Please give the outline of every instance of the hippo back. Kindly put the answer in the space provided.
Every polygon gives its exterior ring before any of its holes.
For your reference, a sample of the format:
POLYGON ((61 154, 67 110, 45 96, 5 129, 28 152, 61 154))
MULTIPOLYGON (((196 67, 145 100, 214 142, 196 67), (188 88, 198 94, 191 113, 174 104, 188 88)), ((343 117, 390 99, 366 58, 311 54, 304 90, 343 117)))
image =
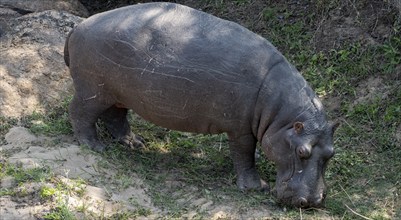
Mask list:
POLYGON ((71 69, 79 69, 80 75, 71 75, 78 80, 97 79, 99 84, 104 84, 104 86, 117 102, 121 102, 148 120, 160 125, 173 129, 206 133, 228 132, 234 128, 238 130, 244 129, 249 132, 258 92, 272 62, 277 62, 272 56, 282 60, 282 55, 265 39, 237 24, 185 6, 168 3, 148 3, 125 7, 102 13, 91 17, 76 27, 69 41, 74 47, 69 49, 71 69), (192 123, 203 123, 194 130, 192 123), (174 122, 165 119, 176 118, 174 122), (190 100, 195 98, 200 100, 196 102, 190 100), (149 112, 149 105, 153 106, 149 112), (142 103, 137 105, 132 103, 142 103))

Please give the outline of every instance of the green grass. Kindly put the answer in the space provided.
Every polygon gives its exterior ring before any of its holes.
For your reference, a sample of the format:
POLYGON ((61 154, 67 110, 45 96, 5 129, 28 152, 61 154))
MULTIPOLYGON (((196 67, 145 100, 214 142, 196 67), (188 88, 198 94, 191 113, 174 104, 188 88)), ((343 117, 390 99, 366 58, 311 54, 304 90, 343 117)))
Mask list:
POLYGON ((25 116, 21 120, 21 124, 22 124, 35 134, 43 134, 52 136, 59 135, 72 134, 72 128, 69 122, 68 113, 68 105, 72 99, 72 95, 63 100, 60 105, 49 108, 50 110, 44 113, 38 113, 34 112, 33 114, 25 116))
POLYGON ((26 169, 23 168, 18 166, 12 165, 6 162, 0 162, 0 178, 3 178, 7 176, 11 176, 13 177, 16 184, 16 185, 21 184, 27 182, 40 182, 44 181, 50 177, 51 173, 50 174, 50 169, 47 167, 40 167, 36 168, 26 169))
POLYGON ((4 116, 0 116, 0 144, 4 143, 5 142, 4 137, 4 135, 8 132, 11 127, 16 125, 18 121, 17 119, 2 117, 4 116))
POLYGON ((42 213, 44 219, 60 220, 69 219, 76 219, 73 209, 72 211, 68 206, 68 199, 65 197, 73 195, 80 197, 82 197, 85 191, 85 183, 82 179, 73 180, 69 180, 69 182, 63 182, 52 173, 50 168, 45 166, 30 168, 24 168, 18 165, 10 164, 7 162, 0 162, 0 181, 2 181, 6 178, 11 178, 13 184, 5 188, 0 188, 0 196, 9 196, 20 199, 25 197, 25 200, 38 200, 42 203, 46 202, 52 206, 51 210, 47 213, 42 213), (40 187, 39 191, 33 191, 26 188, 36 182, 40 187))
POLYGON ((82 197, 85 191, 86 186, 84 181, 80 179, 76 180, 70 180, 69 183, 61 181, 57 178, 53 178, 51 182, 54 183, 50 186, 46 185, 42 186, 39 194, 42 199, 48 200, 52 202, 53 206, 49 212, 43 215, 43 219, 54 220, 73 220, 78 219, 75 214, 76 212, 80 212, 86 215, 87 211, 85 207, 79 207, 74 210, 69 207, 69 201, 68 196, 77 195, 78 197, 82 197))
POLYGON ((47 220, 75 220, 77 219, 68 206, 64 203, 60 203, 53 209, 52 209, 50 213, 44 215, 43 218, 47 220))
POLYGON ((347 123, 338 132, 337 150, 338 152, 329 170, 330 175, 329 180, 333 186, 332 193, 337 201, 333 202, 333 209, 334 213, 339 214, 344 213, 346 209, 343 204, 352 205, 354 210, 367 216, 371 216, 376 219, 390 219, 396 213, 388 214, 400 208, 400 204, 395 195, 400 192, 401 168, 401 163, 399 159, 401 155, 400 143, 396 140, 394 135, 401 124, 399 109, 401 105, 400 94, 400 90, 398 87, 398 91, 394 91, 389 97, 384 99, 378 98, 368 103, 364 103, 358 104, 347 110, 345 115, 347 123))
POLYGON ((12 182, 11 188, 0 188, 0 196, 4 196, 8 195, 13 196, 26 196, 26 192, 24 187, 20 188, 24 183, 39 182, 44 182, 49 180, 51 176, 51 173, 48 167, 39 167, 35 168, 25 169, 19 166, 12 165, 5 161, 0 161, 0 181, 6 178, 10 178, 12 182))

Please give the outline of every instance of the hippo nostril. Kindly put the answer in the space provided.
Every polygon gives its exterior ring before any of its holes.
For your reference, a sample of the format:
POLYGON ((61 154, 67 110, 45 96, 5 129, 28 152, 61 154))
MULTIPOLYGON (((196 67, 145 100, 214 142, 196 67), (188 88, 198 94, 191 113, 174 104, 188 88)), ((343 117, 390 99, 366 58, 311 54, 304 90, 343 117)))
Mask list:
POLYGON ((305 208, 309 206, 308 202, 304 197, 300 197, 297 202, 297 206, 301 208, 305 208))

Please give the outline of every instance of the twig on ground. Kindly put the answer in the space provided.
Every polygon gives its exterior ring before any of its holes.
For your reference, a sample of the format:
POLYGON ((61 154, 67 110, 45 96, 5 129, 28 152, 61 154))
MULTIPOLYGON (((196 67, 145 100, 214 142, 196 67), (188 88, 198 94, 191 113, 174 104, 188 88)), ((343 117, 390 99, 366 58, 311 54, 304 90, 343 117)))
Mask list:
POLYGON ((302 210, 303 209, 299 208, 300 215, 300 219, 302 220, 303 219, 302 214, 302 210))
POLYGON ((344 204, 352 213, 364 219, 368 220, 372 220, 373 219, 364 216, 358 213, 349 207, 348 205, 344 204))
POLYGON ((352 204, 354 207, 355 205, 352 200, 350 196, 345 190, 342 186, 341 184, 339 185, 344 192, 345 193, 352 204))

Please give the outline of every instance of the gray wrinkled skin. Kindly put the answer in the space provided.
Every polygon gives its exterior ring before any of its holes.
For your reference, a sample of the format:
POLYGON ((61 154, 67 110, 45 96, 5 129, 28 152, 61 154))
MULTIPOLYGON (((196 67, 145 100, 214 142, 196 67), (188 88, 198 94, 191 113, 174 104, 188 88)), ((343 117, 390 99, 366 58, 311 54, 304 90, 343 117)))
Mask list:
POLYGON ((70 107, 70 116, 75 135, 81 144, 86 144, 95 150, 102 151, 105 147, 97 138, 95 123, 100 117, 112 135, 123 144, 133 147, 143 145, 142 140, 131 132, 126 116, 127 109, 131 109, 146 120, 167 128, 182 131, 213 134, 227 132, 229 139, 231 154, 237 174, 237 185, 241 190, 269 188, 256 171, 254 155, 256 143, 260 142, 268 158, 276 163, 278 172, 275 190, 277 197, 281 202, 301 207, 320 206, 325 198, 324 170, 328 161, 334 154, 332 137, 335 127, 327 122, 321 103, 303 78, 273 46, 268 41, 239 25, 187 7, 170 3, 149 3, 125 7, 92 16, 76 27, 70 34, 66 42, 65 53, 65 60, 70 69, 76 92, 70 107))

